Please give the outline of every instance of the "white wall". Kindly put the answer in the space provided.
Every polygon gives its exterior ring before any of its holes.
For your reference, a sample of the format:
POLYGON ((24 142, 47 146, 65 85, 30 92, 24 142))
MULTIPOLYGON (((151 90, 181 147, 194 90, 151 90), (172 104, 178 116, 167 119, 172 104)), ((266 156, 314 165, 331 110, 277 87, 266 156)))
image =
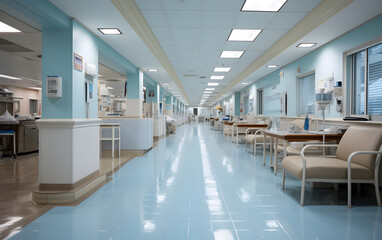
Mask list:
MULTIPOLYGON (((39 103, 41 103, 41 91, 37 90, 23 88, 8 86, 0 86, 0 88, 5 88, 14 93, 13 96, 16 97, 21 97, 24 99, 20 100, 20 112, 17 113, 21 116, 30 115, 29 110, 29 99, 35 99, 39 100, 39 103)), ((41 115, 41 106, 39 105, 38 115, 41 115)), ((18 110, 17 109, 17 104, 14 104, 14 111, 18 110)), ((16 113, 18 112, 14 112, 14 114, 16 113)), ((0 116, 2 113, 1 111, 0 116)))

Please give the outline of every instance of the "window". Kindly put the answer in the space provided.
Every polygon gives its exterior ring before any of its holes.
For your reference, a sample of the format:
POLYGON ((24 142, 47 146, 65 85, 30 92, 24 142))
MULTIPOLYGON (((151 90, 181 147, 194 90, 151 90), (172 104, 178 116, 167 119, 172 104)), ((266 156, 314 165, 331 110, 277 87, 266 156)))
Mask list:
POLYGON ((29 99, 29 109, 30 109, 29 113, 32 114, 37 113, 38 109, 38 100, 34 99, 29 99))
POLYGON ((300 102, 299 100, 300 106, 300 115, 313 114, 315 113, 315 73, 312 73, 298 78, 299 90, 300 102))
POLYGON ((382 43, 365 49, 351 55, 352 59, 352 105, 351 107, 353 115, 382 115, 382 43))
POLYGON ((257 92, 257 100, 258 106, 257 104, 258 109, 257 107, 258 110, 257 111, 258 115, 262 115, 263 113, 263 89, 258 89, 257 92))

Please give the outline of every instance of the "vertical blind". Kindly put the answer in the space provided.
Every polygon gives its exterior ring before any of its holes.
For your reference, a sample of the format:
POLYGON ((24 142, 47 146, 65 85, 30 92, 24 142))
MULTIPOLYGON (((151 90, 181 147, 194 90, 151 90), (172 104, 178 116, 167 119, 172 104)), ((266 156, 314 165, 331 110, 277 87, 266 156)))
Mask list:
POLYGON ((299 78, 300 99, 300 113, 301 115, 310 114, 314 114, 315 112, 315 75, 314 73, 301 78, 299 78))
POLYGON ((368 49, 368 106, 367 104, 368 115, 382 115, 382 44, 377 45, 368 49))
POLYGON ((377 45, 369 48, 356 53, 352 55, 353 59, 352 70, 353 70, 352 83, 353 88, 352 95, 352 114, 361 115, 382 115, 382 43, 377 45), (365 70, 365 69, 367 69, 367 76, 365 70))

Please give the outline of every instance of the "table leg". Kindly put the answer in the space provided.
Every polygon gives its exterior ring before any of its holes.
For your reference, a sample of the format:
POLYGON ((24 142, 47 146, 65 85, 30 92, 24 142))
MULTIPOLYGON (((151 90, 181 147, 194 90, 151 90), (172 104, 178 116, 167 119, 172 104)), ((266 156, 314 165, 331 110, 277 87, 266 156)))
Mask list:
POLYGON ((121 144, 121 140, 120 131, 120 127, 118 127, 118 134, 119 142, 118 140, 119 144, 119 157, 121 157, 121 146, 120 148, 121 144))
POLYGON ((112 129, 112 158, 114 158, 114 143, 115 145, 114 141, 115 135, 115 130, 113 126, 112 129))
POLYGON ((273 167, 273 137, 270 137, 270 167, 273 167))
POLYGON ((239 135, 238 131, 238 127, 237 126, 236 135, 236 147, 238 147, 238 133, 239 135))
POLYGON ((278 138, 275 138, 275 149, 274 147, 275 152, 275 156, 274 171, 275 175, 277 175, 278 161, 278 154, 279 156, 278 151, 278 147, 277 149, 278 145, 278 138))
POLYGON ((267 135, 263 134, 263 165, 265 165, 266 155, 266 136, 267 135))
POLYGON ((18 157, 17 156, 16 151, 16 134, 13 134, 13 144, 14 158, 18 157))

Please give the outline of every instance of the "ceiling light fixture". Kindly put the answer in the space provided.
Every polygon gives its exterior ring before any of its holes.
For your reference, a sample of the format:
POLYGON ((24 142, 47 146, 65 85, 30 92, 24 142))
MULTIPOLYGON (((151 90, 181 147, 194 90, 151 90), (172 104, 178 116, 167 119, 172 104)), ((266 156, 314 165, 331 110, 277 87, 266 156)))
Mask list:
POLYGON ((224 79, 224 76, 219 76, 213 75, 209 78, 212 80, 220 80, 224 79))
POLYGON ((295 47, 302 48, 310 48, 316 45, 316 43, 301 43, 295 47))
POLYGON ((243 55, 244 51, 222 51, 222 54, 221 52, 220 58, 239 58, 243 55))
POLYGON ((218 83, 209 83, 206 85, 211 86, 218 86, 220 84, 218 83))
POLYGON ((267 68, 277 68, 279 66, 277 65, 267 65, 267 68))
POLYGON ((214 88, 206 88, 207 91, 214 91, 216 89, 214 88))
POLYGON ((242 82, 244 83, 240 83, 243 85, 247 85, 249 83, 242 82))
POLYGON ((215 67, 214 70, 214 72, 229 72, 231 68, 229 67, 215 67))
POLYGON ((204 94, 211 94, 213 93, 209 91, 205 91, 204 94))
POLYGON ((241 10, 242 11, 255 11, 274 12, 278 12, 284 5, 287 1, 288 0, 266 0, 268 1, 260 0, 246 0, 241 10))
POLYGON ((13 80, 23 80, 21 78, 9 76, 8 75, 4 75, 0 74, 0 78, 5 78, 13 80))
POLYGON ((10 26, 11 25, 5 24, 6 23, 0 21, 0 32, 3 33, 12 33, 21 32, 21 31, 15 28, 10 26))
POLYGON ((43 89, 40 87, 28 87, 28 89, 38 90, 40 91, 43 89))
POLYGON ((107 35, 120 35, 123 33, 117 28, 98 28, 98 29, 102 34, 107 35))
POLYGON ((156 69, 149 69, 146 71, 151 72, 158 72, 160 70, 156 69))
POLYGON ((230 34, 228 41, 254 41, 259 34, 260 34, 262 30, 246 29, 233 29, 230 34))

